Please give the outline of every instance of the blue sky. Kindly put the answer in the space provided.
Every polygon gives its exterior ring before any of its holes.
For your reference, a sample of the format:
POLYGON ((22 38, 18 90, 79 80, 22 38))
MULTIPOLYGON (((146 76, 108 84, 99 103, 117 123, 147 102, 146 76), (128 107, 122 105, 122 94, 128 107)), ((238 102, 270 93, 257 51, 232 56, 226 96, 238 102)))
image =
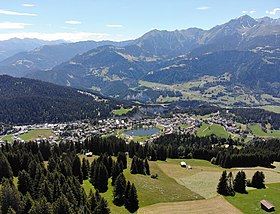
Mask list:
POLYGON ((16 37, 23 38, 25 37, 49 40, 62 39, 71 41, 90 40, 113 40, 118 41, 136 38, 153 29, 167 30, 184 29, 191 27, 198 27, 204 29, 208 29, 218 24, 222 24, 234 18, 247 14, 255 18, 267 16, 274 18, 280 18, 280 0, 138 0, 36 0, 1 0, 0 7, 0 40, 16 37))

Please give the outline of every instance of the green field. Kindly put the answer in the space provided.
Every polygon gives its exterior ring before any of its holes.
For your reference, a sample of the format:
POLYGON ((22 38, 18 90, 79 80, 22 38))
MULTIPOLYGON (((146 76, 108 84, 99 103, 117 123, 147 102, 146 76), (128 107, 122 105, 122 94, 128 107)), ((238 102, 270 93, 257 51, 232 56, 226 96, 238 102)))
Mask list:
POLYGON ((276 205, 276 211, 272 213, 280 213, 280 183, 276 183, 274 184, 266 184, 267 188, 265 189, 258 189, 250 190, 249 189, 248 194, 237 194, 233 197, 226 197, 227 200, 236 207, 246 214, 259 213, 261 214, 268 213, 260 208, 260 201, 264 199, 270 201, 275 207, 276 205))
POLYGON ((280 106, 266 105, 268 106, 263 106, 259 107, 259 108, 269 111, 277 113, 280 113, 280 106))
POLYGON ((28 141, 37 139, 38 138, 47 138, 54 135, 52 132, 52 130, 48 129, 35 129, 37 130, 32 130, 28 131, 28 133, 18 136, 23 140, 28 141))
POLYGON ((112 111, 114 115, 118 115, 119 116, 127 114, 128 112, 133 110, 133 106, 132 108, 126 108, 128 109, 121 107, 120 109, 116 110, 114 110, 112 111))
POLYGON ((4 136, 0 136, 0 139, 4 141, 13 142, 13 135, 8 135, 4 136))
MULTIPOLYGON (((34 139, 41 138, 47 138, 54 135, 50 129, 34 129, 36 130, 31 130, 24 134, 17 136, 18 137, 25 141, 36 140, 34 139)), ((12 142, 13 142, 13 136, 15 135, 7 135, 5 136, 1 136, 0 139, 5 141, 12 142)))
POLYGON ((227 138, 231 135, 220 125, 216 124, 210 124, 212 125, 204 123, 203 123, 201 127, 197 130, 197 134, 199 137, 206 136, 214 134, 219 137, 223 138, 227 138))
POLYGON ((267 132, 264 132, 262 129, 260 124, 249 124, 248 126, 252 131, 254 135, 261 137, 280 137, 280 130, 267 130, 267 132))
MULTIPOLYGON (((149 162, 150 166, 151 174, 158 174, 158 179, 153 179, 149 176, 139 175, 131 175, 128 168, 124 172, 126 179, 135 184, 137 190, 139 203, 140 207, 144 207, 150 205, 158 203, 168 202, 172 202, 187 201, 194 200, 203 199, 201 196, 176 182, 174 178, 170 177, 163 172, 159 166, 157 162, 149 162)), ((108 202, 112 213, 128 213, 124 207, 117 207, 112 203, 113 199, 113 194, 112 196, 113 188, 111 185, 111 181, 109 180, 108 190, 106 193, 102 193, 102 195, 108 202)), ((90 189, 94 189, 88 180, 84 182, 83 186, 86 192, 89 193, 90 189)), ((129 158, 128 165, 130 169, 131 161, 129 158)))

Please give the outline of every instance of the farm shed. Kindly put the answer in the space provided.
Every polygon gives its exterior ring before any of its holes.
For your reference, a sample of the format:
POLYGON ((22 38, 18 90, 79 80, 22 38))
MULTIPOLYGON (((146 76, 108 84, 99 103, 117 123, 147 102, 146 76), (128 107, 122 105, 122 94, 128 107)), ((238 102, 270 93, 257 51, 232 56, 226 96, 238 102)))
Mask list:
POLYGON ((85 155, 88 157, 92 157, 93 155, 93 153, 91 152, 87 152, 85 155))
POLYGON ((182 161, 180 164, 182 168, 183 167, 186 168, 187 166, 186 162, 182 161))
POLYGON ((269 212, 271 212, 275 210, 275 206, 271 204, 268 200, 264 200, 260 201, 261 204, 261 208, 266 211, 269 212))

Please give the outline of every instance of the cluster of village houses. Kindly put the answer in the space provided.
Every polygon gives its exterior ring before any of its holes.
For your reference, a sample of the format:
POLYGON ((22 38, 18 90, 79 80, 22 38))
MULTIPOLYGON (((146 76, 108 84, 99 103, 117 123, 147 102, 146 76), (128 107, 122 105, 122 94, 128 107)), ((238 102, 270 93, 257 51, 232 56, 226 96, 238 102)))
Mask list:
MULTIPOLYGON (((99 120, 92 123, 82 122, 80 121, 68 123, 54 124, 41 124, 22 126, 16 126, 7 134, 12 134, 14 140, 24 141, 19 137, 23 134, 26 133, 30 130, 35 129, 51 129, 54 135, 49 137, 48 139, 43 139, 44 140, 48 140, 53 143, 57 143, 59 139, 60 140, 82 141, 88 137, 96 134, 107 135, 111 135, 115 134, 120 131, 125 130, 141 128, 155 127, 159 127, 161 131, 151 136, 147 142, 151 142, 152 141, 163 134, 179 133, 177 134, 195 133, 198 127, 200 127, 203 122, 210 124, 219 124, 224 127, 225 130, 233 134, 240 133, 240 129, 235 125, 233 121, 222 118, 219 114, 203 119, 188 116, 187 114, 174 114, 169 117, 164 117, 158 116, 154 118, 150 118, 136 119, 124 117, 118 118, 112 118, 99 120)), ((127 143, 131 138, 131 136, 126 136, 127 143)), ((37 139, 38 141, 43 140, 41 139, 37 139)), ((1 137, 0 140, 1 143, 1 137)))

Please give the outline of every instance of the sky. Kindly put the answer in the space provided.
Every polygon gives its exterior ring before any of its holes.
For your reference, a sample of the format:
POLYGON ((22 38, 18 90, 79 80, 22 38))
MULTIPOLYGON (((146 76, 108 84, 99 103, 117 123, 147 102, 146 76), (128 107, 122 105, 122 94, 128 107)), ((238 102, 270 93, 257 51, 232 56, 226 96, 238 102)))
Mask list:
POLYGON ((20 38, 35 38, 47 40, 63 40, 76 42, 77 41, 94 40, 98 41, 105 40, 121 41, 138 38, 147 32, 153 29, 166 30, 186 29, 192 27, 196 27, 204 29, 209 29, 219 24, 222 24, 230 20, 241 16, 247 14, 254 18, 258 18, 268 16, 272 18, 280 18, 280 0, 24 0, 0 0, 0 40, 4 40, 15 37, 20 38))

